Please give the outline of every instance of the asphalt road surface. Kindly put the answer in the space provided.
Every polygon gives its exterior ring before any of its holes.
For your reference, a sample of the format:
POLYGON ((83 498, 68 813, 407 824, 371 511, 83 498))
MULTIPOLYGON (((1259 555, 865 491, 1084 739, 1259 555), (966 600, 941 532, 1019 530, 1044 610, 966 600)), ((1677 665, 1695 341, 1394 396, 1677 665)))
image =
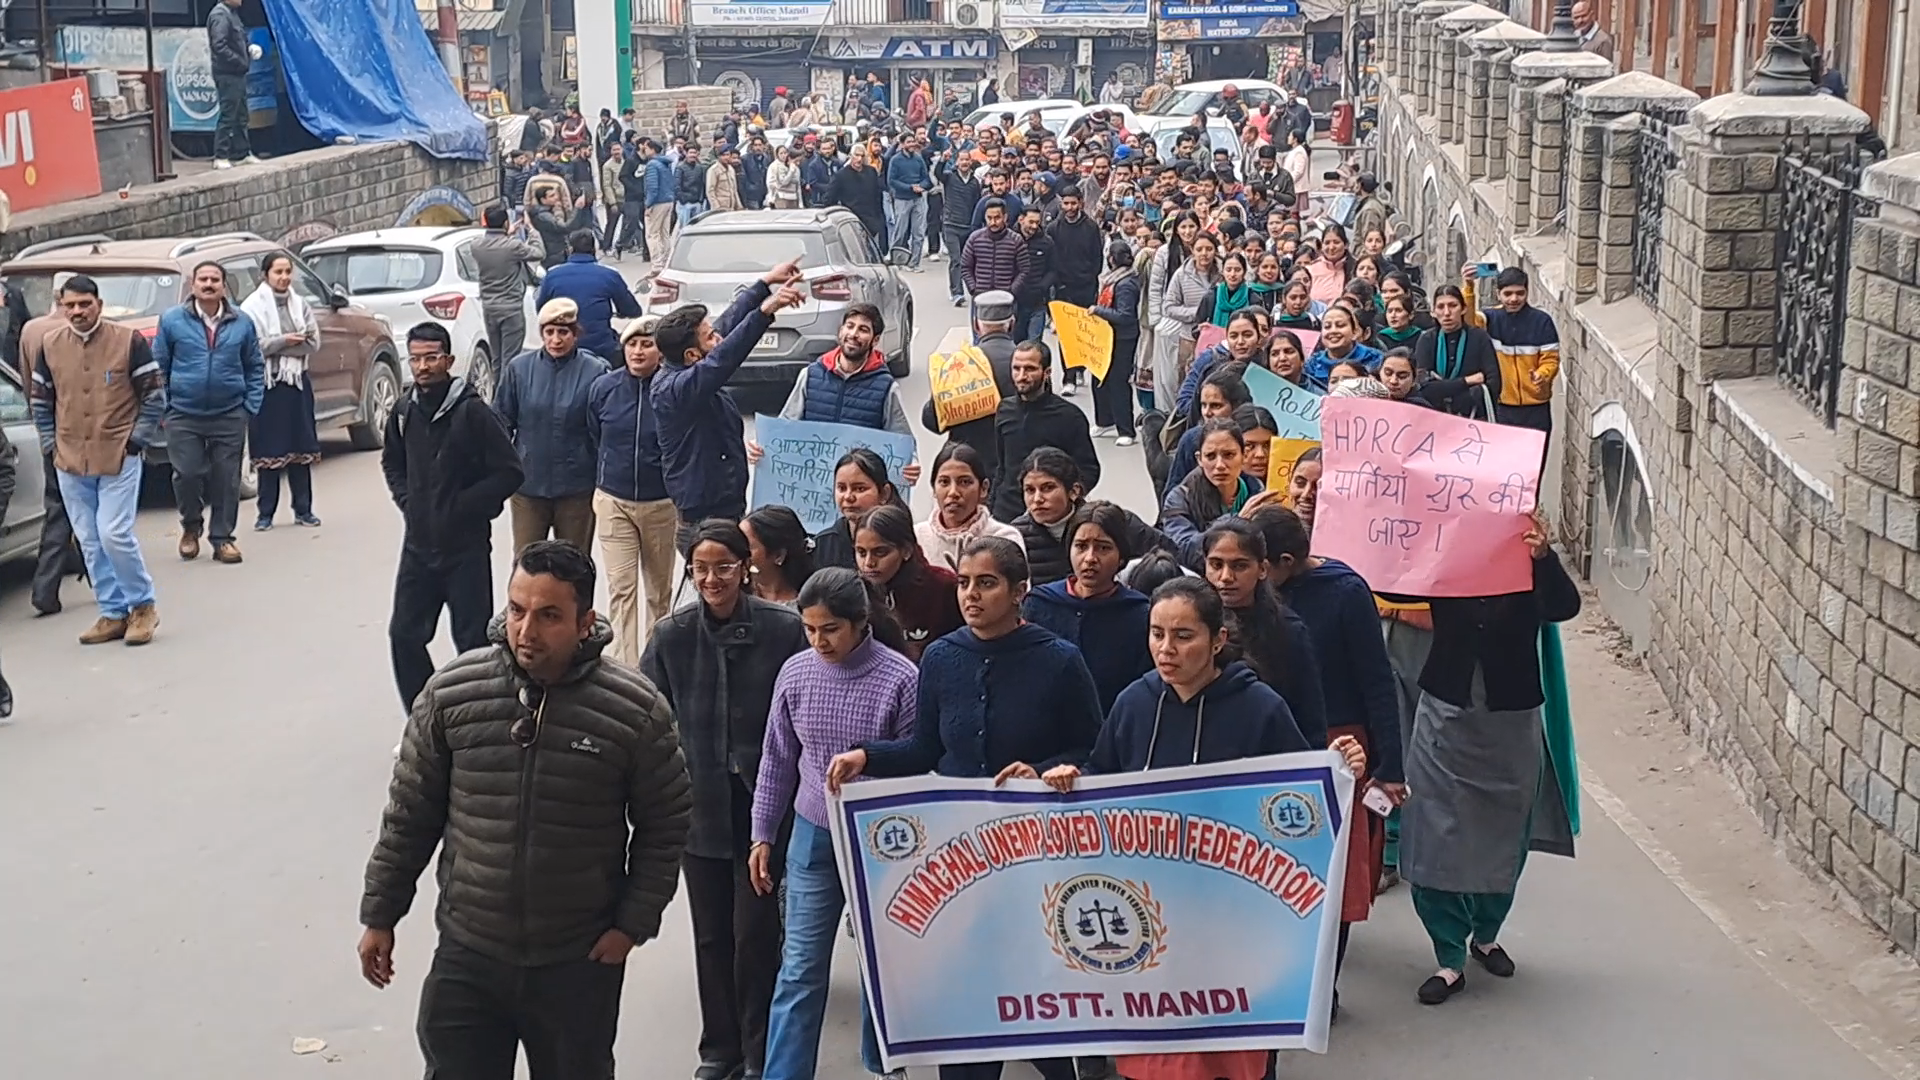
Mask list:
MULTIPOLYGON (((0 577, 0 652, 20 702, 15 724, 0 732, 0 1077, 154 1077, 245 1080, 300 1076, 389 1080, 421 1069, 412 1031, 419 983, 432 949, 431 879, 398 934, 398 982, 380 993, 360 981, 353 951, 362 869, 378 822, 402 718, 390 675, 385 627, 400 529, 373 455, 339 450, 317 470, 317 508, 325 527, 241 534, 245 565, 183 564, 172 554, 179 526, 164 507, 143 513, 139 530, 158 580, 162 629, 151 648, 81 647, 73 639, 95 616, 86 588, 69 582, 64 615, 33 619, 20 567, 0 577), (294 1039, 325 1040, 318 1053, 294 1055, 294 1039)), ((1737 1078, 1914 1076, 1915 970, 1780 859, 1730 789, 1675 730, 1644 675, 1610 657, 1604 627, 1569 633, 1584 771, 1590 784, 1579 860, 1533 859, 1504 942, 1520 967, 1510 982, 1473 975, 1470 990, 1443 1008, 1421 1008, 1413 994, 1433 962, 1402 888, 1386 896, 1354 935, 1331 1054, 1285 1056, 1284 1078, 1737 1078)), ((621 1076, 658 1080, 691 1076, 698 1023, 687 916, 679 905, 628 965, 619 1049, 621 1076)), ((843 947, 820 1061, 822 1077, 858 1076, 856 977, 843 947)), ((916 419, 926 391, 923 357, 960 324, 944 297, 944 264, 913 275, 919 303, 916 371, 904 390, 916 419)), ((1141 452, 1104 442, 1101 495, 1152 515, 1141 452)), ((495 545, 503 581, 509 544, 503 515, 495 545)), ((926 462, 939 442, 921 437, 926 462)))

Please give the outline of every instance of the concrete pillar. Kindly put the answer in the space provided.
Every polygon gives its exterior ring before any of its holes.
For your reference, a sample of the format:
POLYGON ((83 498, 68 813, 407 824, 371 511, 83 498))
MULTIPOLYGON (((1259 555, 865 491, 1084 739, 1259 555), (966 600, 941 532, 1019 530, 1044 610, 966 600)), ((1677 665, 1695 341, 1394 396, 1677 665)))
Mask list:
POLYGON ((1642 113, 1675 124, 1700 101, 1693 92, 1644 72, 1628 72, 1575 91, 1567 151, 1568 229, 1575 291, 1582 300, 1597 294, 1607 303, 1623 299, 1632 292, 1632 240, 1638 193, 1649 183, 1665 184, 1665 178, 1635 177, 1634 162, 1640 138, 1665 138, 1650 127, 1622 119, 1642 113))
MULTIPOLYGON (((1527 130, 1524 142, 1518 142, 1517 149, 1527 160, 1524 183, 1525 210, 1517 198, 1511 209, 1517 227, 1549 228, 1563 205, 1563 179, 1566 139, 1567 95, 1575 88, 1613 76, 1612 62, 1588 52, 1554 53, 1535 51, 1516 59, 1513 64, 1515 112, 1525 114, 1527 130)), ((1510 148, 1521 134, 1516 127, 1510 148)))
POLYGON ((1544 34, 1516 22, 1509 21, 1495 24, 1470 35, 1467 40, 1471 48, 1488 51, 1488 84, 1485 98, 1487 113, 1484 153, 1484 178, 1496 181, 1505 179, 1508 174, 1507 151, 1511 111, 1512 62, 1518 55, 1537 49, 1544 40, 1544 34))
POLYGON ((1471 91, 1468 64, 1470 52, 1464 43, 1464 38, 1489 26, 1507 21, 1506 16, 1499 11, 1479 3, 1469 3, 1435 19, 1442 77, 1449 90, 1441 96, 1437 112, 1441 139, 1466 143, 1471 91))
POLYGON ((1438 85, 1439 69, 1437 47, 1438 30, 1435 21, 1440 16, 1467 5, 1467 0, 1423 0, 1413 8, 1415 41, 1414 51, 1415 65, 1412 87, 1416 114, 1429 116, 1439 104, 1438 85))

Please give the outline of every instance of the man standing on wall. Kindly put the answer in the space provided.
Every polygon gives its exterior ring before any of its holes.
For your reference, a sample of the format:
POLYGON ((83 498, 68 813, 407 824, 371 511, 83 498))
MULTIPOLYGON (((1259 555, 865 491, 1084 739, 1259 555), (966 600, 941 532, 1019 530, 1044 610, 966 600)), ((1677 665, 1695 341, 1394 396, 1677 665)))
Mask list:
POLYGON ((215 85, 219 111, 214 148, 214 168, 229 169, 237 155, 245 165, 260 163, 250 147, 248 127, 249 110, 246 82, 251 63, 260 53, 259 47, 251 44, 238 10, 243 0, 219 0, 209 14, 207 24, 211 68, 215 85))

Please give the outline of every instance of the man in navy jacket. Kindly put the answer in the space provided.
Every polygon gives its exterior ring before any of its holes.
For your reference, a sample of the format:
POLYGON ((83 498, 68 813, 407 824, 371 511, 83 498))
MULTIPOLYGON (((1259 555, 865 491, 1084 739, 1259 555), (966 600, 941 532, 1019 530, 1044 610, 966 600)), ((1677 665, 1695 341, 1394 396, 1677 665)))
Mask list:
POLYGON ((635 318, 642 314, 641 307, 619 272, 598 262, 595 256, 596 238, 590 230, 578 230, 569 239, 571 254, 565 262, 548 270, 538 291, 535 306, 537 310, 556 297, 574 301, 578 312, 578 347, 595 354, 610 365, 620 363, 620 348, 612 326, 612 317, 635 318))
POLYGON ((588 425, 599 450, 593 505, 609 589, 609 618, 614 636, 610 655, 629 666, 638 667, 645 628, 669 614, 678 516, 666 489, 656 422, 649 395, 661 358, 654 336, 659 317, 645 315, 628 323, 621 333, 624 365, 597 378, 590 388, 588 425), (644 575, 648 618, 640 620, 639 592, 644 575))
POLYGON ((650 401, 656 422, 666 489, 678 512, 680 523, 677 545, 683 552, 696 524, 709 516, 738 520, 746 514, 747 471, 744 450, 744 421, 725 385, 751 353, 780 309, 800 305, 805 295, 799 286, 798 260, 777 265, 757 283, 741 292, 715 324, 704 305, 689 304, 662 316, 653 333, 663 361, 650 387, 650 401))
POLYGON ((182 530, 178 551, 182 559, 197 559, 204 526, 216 561, 231 564, 243 561, 234 536, 239 502, 241 461, 250 417, 259 411, 265 391, 265 366, 254 323, 230 302, 224 268, 210 260, 193 268, 190 300, 163 313, 151 347, 168 387, 164 426, 182 530))
POLYGON ((646 162, 643 175, 643 193, 646 243, 652 271, 657 274, 667 261, 676 220, 676 182, 673 164, 655 140, 642 140, 640 151, 646 162))

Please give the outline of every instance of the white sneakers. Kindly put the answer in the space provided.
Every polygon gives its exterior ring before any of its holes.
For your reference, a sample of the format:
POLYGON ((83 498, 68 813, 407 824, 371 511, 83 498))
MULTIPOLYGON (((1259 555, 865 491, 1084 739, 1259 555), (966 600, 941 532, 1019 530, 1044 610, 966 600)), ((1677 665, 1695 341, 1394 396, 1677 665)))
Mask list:
POLYGON ((232 169, 233 163, 229 160, 217 158, 213 160, 213 168, 219 170, 232 169))
POLYGON ((240 164, 249 165, 257 165, 262 163, 262 159, 251 153, 241 161, 240 164))
POLYGON ((1092 438, 1112 438, 1116 433, 1116 427, 1109 425, 1096 427, 1092 433, 1092 438))
POLYGON ((1123 436, 1116 439, 1115 445, 1118 447, 1130 447, 1136 444, 1136 438, 1132 436, 1123 436))

